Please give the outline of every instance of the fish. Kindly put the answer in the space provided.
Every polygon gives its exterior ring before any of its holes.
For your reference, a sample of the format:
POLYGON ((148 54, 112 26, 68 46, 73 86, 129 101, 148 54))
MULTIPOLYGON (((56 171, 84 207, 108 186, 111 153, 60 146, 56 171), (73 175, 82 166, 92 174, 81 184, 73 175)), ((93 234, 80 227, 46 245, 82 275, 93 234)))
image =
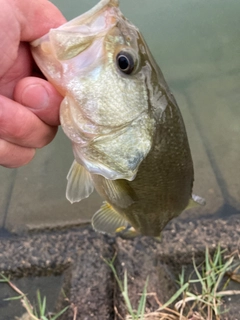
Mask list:
POLYGON ((63 130, 72 143, 74 160, 67 177, 66 197, 72 204, 88 197, 95 189, 104 200, 99 210, 91 218, 93 228, 97 231, 111 235, 125 235, 129 236, 142 235, 153 237, 159 237, 163 229, 170 220, 178 216, 184 210, 195 205, 204 204, 204 199, 192 193, 194 177, 193 163, 187 135, 180 109, 146 43, 138 28, 121 13, 118 0, 101 0, 89 11, 55 29, 51 29, 48 34, 32 42, 32 54, 38 66, 46 77, 64 97, 60 109, 60 119, 63 130))

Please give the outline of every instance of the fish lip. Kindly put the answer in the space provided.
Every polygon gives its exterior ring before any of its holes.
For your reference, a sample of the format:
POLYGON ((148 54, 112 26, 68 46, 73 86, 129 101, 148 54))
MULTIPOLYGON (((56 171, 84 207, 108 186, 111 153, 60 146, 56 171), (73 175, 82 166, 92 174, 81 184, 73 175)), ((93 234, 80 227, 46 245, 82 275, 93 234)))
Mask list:
MULTIPOLYGON (((102 11, 107 10, 107 8, 111 8, 114 7, 118 8, 119 6, 119 1, 117 0, 102 0, 98 3, 92 8, 78 17, 75 18, 63 24, 57 28, 53 28, 55 29, 54 30, 62 29, 66 29, 70 28, 74 26, 81 25, 87 22, 87 20, 91 20, 102 11)), ((44 41, 48 39, 48 33, 41 37, 31 42, 31 46, 36 47, 40 45, 42 41, 44 41)), ((53 30, 53 29, 50 29, 50 31, 53 30)))
POLYGON ((85 20, 91 19, 96 15, 100 13, 103 9, 106 10, 108 6, 109 8, 114 7, 119 7, 119 1, 117 0, 102 0, 98 3, 92 8, 78 17, 64 24, 64 27, 70 27, 76 25, 82 24, 87 21, 85 20))

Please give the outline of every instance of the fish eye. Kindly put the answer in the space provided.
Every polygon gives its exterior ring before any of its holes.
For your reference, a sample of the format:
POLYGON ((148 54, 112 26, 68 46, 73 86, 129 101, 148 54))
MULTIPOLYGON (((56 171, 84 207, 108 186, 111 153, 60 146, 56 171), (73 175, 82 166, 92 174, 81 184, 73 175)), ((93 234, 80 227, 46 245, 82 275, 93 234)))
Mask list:
POLYGON ((131 74, 133 70, 135 65, 133 56, 128 52, 120 51, 122 52, 119 52, 116 58, 117 64, 119 68, 123 73, 127 74, 131 74))

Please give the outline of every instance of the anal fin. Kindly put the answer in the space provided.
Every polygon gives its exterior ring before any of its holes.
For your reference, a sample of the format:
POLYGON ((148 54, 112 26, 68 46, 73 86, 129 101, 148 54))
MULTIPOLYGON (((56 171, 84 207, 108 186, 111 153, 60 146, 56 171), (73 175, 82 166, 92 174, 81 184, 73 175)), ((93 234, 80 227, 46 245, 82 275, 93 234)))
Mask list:
POLYGON ((119 213, 107 202, 103 202, 103 204, 99 210, 95 213, 92 219, 92 225, 95 230, 102 233, 106 233, 111 235, 115 235, 116 232, 121 229, 121 230, 127 228, 129 224, 127 220, 119 213))
POLYGON ((91 174, 81 165, 75 160, 74 161, 71 167, 67 176, 68 184, 67 182, 66 196, 68 200, 72 203, 80 201, 85 198, 86 198, 93 192, 94 188, 93 182, 91 176, 91 174))

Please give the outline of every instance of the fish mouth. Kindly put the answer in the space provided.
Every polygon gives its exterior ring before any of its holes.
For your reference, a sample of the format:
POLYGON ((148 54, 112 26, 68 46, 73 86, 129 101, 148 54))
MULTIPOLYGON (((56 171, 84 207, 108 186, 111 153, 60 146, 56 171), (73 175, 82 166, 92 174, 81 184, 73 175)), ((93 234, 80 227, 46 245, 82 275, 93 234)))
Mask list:
POLYGON ((31 44, 33 47, 37 47, 44 42, 49 40, 49 34, 56 31, 60 30, 69 31, 73 32, 74 28, 76 28, 76 32, 89 35, 96 36, 96 34, 100 34, 105 31, 111 27, 116 24, 116 16, 120 14, 119 5, 119 0, 102 0, 88 11, 77 17, 69 21, 57 28, 51 29, 49 33, 36 40, 32 41, 31 44))
MULTIPOLYGON (((122 17, 122 14, 119 8, 119 4, 118 0, 102 0, 91 9, 78 17, 56 28, 51 29, 47 34, 31 42, 31 49, 34 59, 47 79, 54 84, 59 92, 64 96, 65 94, 64 82, 65 80, 63 72, 63 64, 68 61, 73 61, 75 57, 78 59, 79 54, 83 54, 95 42, 96 47, 102 40, 109 31, 109 30, 116 26, 120 17, 122 17)), ((86 52, 85 56, 86 60, 82 55, 80 60, 76 62, 78 69, 81 63, 83 65, 88 57, 86 52)), ((72 68, 76 71, 75 67, 72 68)))

